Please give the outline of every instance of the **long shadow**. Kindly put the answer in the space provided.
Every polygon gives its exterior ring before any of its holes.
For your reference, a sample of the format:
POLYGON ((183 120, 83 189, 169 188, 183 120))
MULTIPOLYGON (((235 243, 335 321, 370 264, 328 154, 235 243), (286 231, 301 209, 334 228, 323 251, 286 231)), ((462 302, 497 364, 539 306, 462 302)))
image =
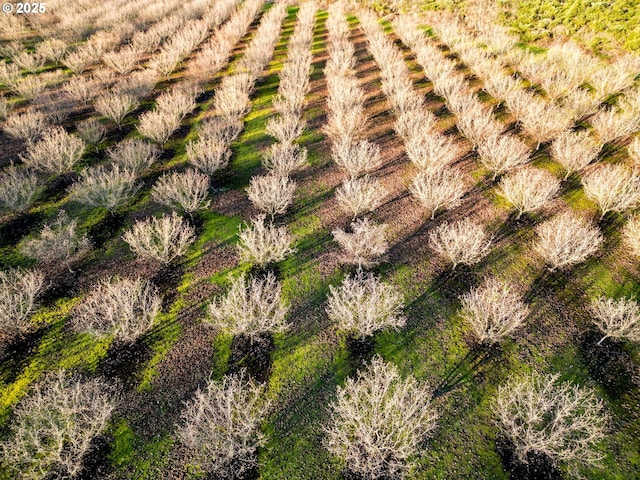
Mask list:
POLYGON ((78 480, 94 480, 98 478, 109 478, 109 474, 113 471, 109 461, 109 456, 112 450, 113 444, 113 438, 109 435, 104 434, 92 439, 89 451, 83 456, 83 469, 78 476, 78 480))
POLYGON ((535 279, 531 284, 530 288, 524 296, 524 301, 530 303, 538 299, 547 297, 563 290, 567 285, 571 276, 571 270, 562 270, 550 271, 545 268, 535 279))
POLYGON ((5 339, 0 345, 0 381, 7 385, 13 383, 24 368, 30 361, 33 354, 39 346, 42 339, 50 329, 52 325, 47 326, 27 334, 9 339, 5 339))
POLYGON ((97 373, 111 380, 115 380, 126 389, 131 389, 136 387, 139 382, 135 375, 149 360, 153 351, 142 337, 133 342, 114 341, 110 345, 106 355, 99 364, 97 369, 97 373))
POLYGON ((520 461, 515 453, 515 446, 508 438, 500 437, 496 442, 496 450, 500 458, 504 469, 510 473, 510 477, 514 480, 561 480, 565 478, 563 474, 551 458, 546 455, 532 452, 528 454, 525 462, 520 461))
POLYGON ((254 379, 258 382, 262 383, 268 380, 272 364, 271 354, 275 348, 275 344, 273 338, 270 334, 265 334, 252 339, 244 335, 235 335, 232 341, 231 348, 231 353, 229 361, 228 373, 233 374, 245 370, 254 379))
POLYGON ((101 248, 118 233, 125 223, 126 215, 122 213, 114 212, 108 212, 104 218, 91 227, 87 233, 90 238, 91 238, 94 248, 98 249, 101 248))
POLYGON ((612 398, 620 398, 634 390, 637 396, 640 396, 638 386, 634 384, 630 369, 634 369, 634 362, 624 350, 620 342, 610 338, 606 339, 599 345, 597 344, 603 335, 595 330, 589 330, 582 335, 579 343, 582 359, 589 371, 591 377, 597 381, 612 398))
POLYGON ((489 363, 493 359, 500 355, 502 349, 497 345, 475 345, 468 353, 449 370, 432 394, 434 399, 442 396, 458 388, 468 382, 472 380, 482 367, 489 363))
POLYGON ((42 221, 44 216, 41 212, 31 213, 26 212, 16 216, 1 224, 0 225, 0 247, 11 246, 15 245, 42 221))

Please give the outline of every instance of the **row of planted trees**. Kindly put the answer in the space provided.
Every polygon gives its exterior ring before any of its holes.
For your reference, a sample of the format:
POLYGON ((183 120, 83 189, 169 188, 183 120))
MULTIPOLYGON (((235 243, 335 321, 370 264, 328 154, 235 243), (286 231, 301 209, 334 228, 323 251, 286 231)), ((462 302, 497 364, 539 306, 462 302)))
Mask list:
MULTIPOLYGON (((335 401, 330 405, 330 422, 326 425, 326 447, 340 459, 344 468, 365 478, 395 478, 410 475, 416 461, 423 453, 422 444, 437 428, 437 415, 432 390, 411 376, 403 377, 396 368, 377 357, 337 391, 335 401)), ((557 377, 534 375, 513 381, 499 389, 494 400, 494 413, 502 430, 514 442, 518 456, 525 461, 530 452, 547 454, 556 461, 574 465, 594 461, 599 457, 593 448, 603 436, 606 416, 601 402, 589 391, 560 382, 557 377)), ((109 387, 99 381, 74 382, 61 374, 50 378, 48 385, 39 387, 16 410, 12 442, 3 444, 4 458, 14 458, 21 471, 36 476, 48 467, 67 475, 77 475, 92 438, 103 429, 116 404, 109 387), (61 439, 63 446, 47 458, 49 463, 31 461, 43 453, 30 446, 29 426, 36 425, 45 436, 61 439), (73 418, 75 429, 70 431, 48 421, 53 411, 60 419, 73 418)), ((219 477, 238 477, 256 466, 256 449, 265 441, 258 426, 271 410, 264 386, 243 375, 225 377, 222 382, 209 382, 186 407, 178 434, 183 444, 190 448, 192 462, 219 477)), ((78 329, 131 341, 154 324, 162 300, 153 286, 142 280, 106 280, 98 285, 72 314, 72 322, 78 329)), ((356 275, 347 276, 340 286, 330 288, 326 312, 339 329, 364 338, 383 328, 401 328, 404 323, 402 294, 394 287, 361 270, 356 275)), ((254 335, 287 329, 287 311, 280 286, 272 271, 263 276, 234 280, 227 294, 210 304, 208 321, 237 335, 254 335)), ((514 332, 526 319, 530 312, 519 296, 508 286, 490 278, 480 287, 462 296, 462 316, 469 321, 481 342, 493 343, 514 332)), ((189 225, 174 214, 139 222, 124 237, 136 252, 167 263, 185 252, 195 234, 189 225)), ((582 261, 599 247, 602 235, 572 218, 540 226, 538 250, 554 269, 582 261), (566 241, 573 240, 571 252, 567 252, 566 241)), ((264 217, 241 230, 239 248, 242 259, 265 266, 291 254, 291 239, 284 228, 265 223, 264 217)), ((475 230, 463 222, 434 230, 431 240, 435 249, 447 256, 455 268, 458 263, 474 263, 487 254, 490 244, 483 230, 475 230)), ((638 340, 640 312, 634 302, 594 301, 594 319, 606 335, 638 340)), ((3 297, 12 318, 29 317, 44 280, 36 272, 14 272, 2 279, 3 297)), ((364 221, 352 223, 352 232, 334 235, 361 269, 374 263, 381 249, 371 249, 371 242, 385 240, 378 230, 371 236, 371 226, 364 221)), ((222 93, 216 105, 218 117, 225 116, 241 129, 242 119, 246 115, 251 76, 239 77, 222 84, 222 93), (226 110, 222 99, 239 100, 245 107, 226 110)), ((273 45, 287 10, 280 4, 264 19, 264 36, 254 44, 255 50, 272 40, 273 45)), ((355 137, 340 138, 342 145, 334 142, 334 158, 341 165, 353 165, 354 153, 367 141, 355 137), (352 153, 341 156, 341 146, 352 153)), ((353 100, 359 98, 356 82, 344 82, 356 92, 353 96, 335 92, 348 106, 333 121, 347 121, 351 109, 364 115, 364 103, 353 100)), ((272 54, 248 55, 244 66, 257 77, 272 54)), ((154 199, 159 199, 171 189, 173 177, 163 177, 154 187, 154 199)), ((343 11, 334 10, 336 38, 346 40, 343 11)), ((186 212, 206 206, 206 197, 196 197, 194 204, 186 201, 176 203, 186 212)), ((300 26, 312 29, 313 7, 300 11, 300 26)), ((187 182, 179 189, 192 201, 194 193, 202 190, 187 182)), ((330 68, 345 69, 344 79, 351 77, 348 57, 330 68)), ((370 156, 356 157, 364 160, 365 172, 379 165, 370 156)), ((75 232, 75 223, 60 219, 60 231, 75 232)), ((281 120, 290 112, 285 105, 291 97, 282 92, 281 120)), ((79 252, 84 242, 75 233, 67 234, 79 252)), ((336 58, 350 47, 344 42, 331 53, 336 58)), ((273 215, 283 213, 256 206, 273 215)))

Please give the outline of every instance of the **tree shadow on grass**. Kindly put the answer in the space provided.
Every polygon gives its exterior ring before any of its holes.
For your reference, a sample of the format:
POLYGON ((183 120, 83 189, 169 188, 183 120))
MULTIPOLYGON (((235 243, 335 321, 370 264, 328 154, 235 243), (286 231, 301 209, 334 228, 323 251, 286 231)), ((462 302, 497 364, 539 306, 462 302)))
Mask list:
POLYGON ((262 383, 268 380, 272 364, 271 352, 273 352, 275 345, 272 335, 268 334, 264 334, 255 338, 251 338, 245 335, 235 335, 232 341, 229 362, 228 373, 235 374, 246 368, 247 373, 257 382, 262 383))
POLYGON ((526 462, 520 461, 515 453, 515 446, 508 438, 501 437, 496 440, 496 450, 501 460, 504 469, 509 472, 510 476, 513 480, 561 480, 566 478, 551 458, 546 455, 530 452, 527 456, 526 462))
POLYGON ((0 343, 0 381, 7 385, 15 381, 20 373, 32 359, 32 355, 36 350, 40 344, 41 340, 50 329, 51 324, 26 334, 4 339, 0 343))
POLYGON ((106 378, 116 380, 126 389, 131 389, 136 387, 139 382, 135 376, 149 360, 152 354, 152 350, 142 336, 133 342, 117 341, 112 342, 108 349, 107 353, 98 366, 97 373, 106 378))
POLYGON ((501 348, 498 344, 494 345, 476 344, 472 348, 468 353, 449 370, 434 391, 433 396, 434 399, 444 395, 472 380, 475 376, 481 372, 482 368, 495 358, 499 358, 502 352, 501 348))
POLYGON ((579 340, 580 351, 584 362, 593 378, 603 387, 612 398, 620 398, 638 387, 634 384, 630 370, 634 368, 634 363, 628 354, 624 351, 620 342, 610 338, 606 339, 599 345, 597 345, 603 334, 594 330, 589 330, 583 334, 579 340))
POLYGON ((106 242, 113 238, 119 231, 125 223, 126 215, 121 213, 108 212, 103 219, 91 227, 87 233, 91 240, 94 248, 102 248, 106 242))
POLYGON ((559 270, 551 271, 545 268, 535 279, 531 284, 530 288, 524 297, 524 301, 528 303, 532 303, 540 298, 544 298, 564 290, 572 276, 572 270, 559 270))
POLYGON ((109 435, 103 434, 93 439, 91 443, 90 450, 83 456, 83 469, 76 479, 81 480, 94 480, 97 478, 107 478, 111 472, 112 468, 109 462, 109 456, 112 450, 113 439, 109 435))
POLYGON ((0 225, 0 247, 11 246, 15 245, 34 228, 41 223, 43 219, 43 215, 40 211, 36 213, 23 213, 12 218, 0 225))

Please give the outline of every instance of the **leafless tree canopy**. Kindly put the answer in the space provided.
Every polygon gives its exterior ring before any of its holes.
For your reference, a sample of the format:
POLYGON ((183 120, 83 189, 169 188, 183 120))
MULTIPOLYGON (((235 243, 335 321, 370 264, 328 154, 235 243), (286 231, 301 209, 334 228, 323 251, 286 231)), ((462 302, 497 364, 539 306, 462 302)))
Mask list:
POLYGON ((281 286, 272 272, 268 272, 265 278, 250 277, 248 280, 244 274, 234 280, 226 295, 210 305, 209 309, 210 319, 206 321, 235 335, 245 335, 249 337, 254 337, 266 333, 273 333, 282 332, 287 329, 286 316, 289 309, 281 297, 281 286))
POLYGON ((38 180, 36 175, 26 170, 11 165, 5 168, 0 173, 0 207, 10 211, 20 212, 24 211, 30 207, 35 197, 38 184, 38 180))
POLYGON ((85 148, 85 144, 81 139, 74 135, 69 134, 61 127, 51 127, 42 132, 42 139, 27 148, 27 155, 20 157, 26 164, 35 169, 58 175, 71 171, 72 167, 78 162, 85 148))
POLYGON ((360 270, 355 276, 348 275, 339 287, 329 286, 330 290, 326 311, 329 317, 339 329, 362 338, 373 335, 376 331, 388 328, 397 329, 404 326, 406 319, 402 314, 403 306, 403 297, 395 286, 385 283, 371 273, 365 273, 360 270))
POLYGON ((188 213, 207 208, 210 202, 207 200, 210 182, 208 175, 201 173, 194 169, 189 169, 182 173, 176 172, 169 174, 165 174, 158 179, 152 188, 151 197, 154 201, 172 208, 178 208, 188 213))
POLYGON ((457 169, 449 168, 442 168, 438 169, 433 169, 422 172, 416 176, 410 188, 411 193, 418 199, 432 219, 439 210, 454 208, 460 204, 465 191, 465 184, 463 176, 457 169))
POLYGON ((539 239, 535 246, 536 251, 544 258, 551 270, 567 267, 583 262, 598 250, 603 241, 603 237, 598 228, 590 225, 586 221, 569 211, 565 211, 540 225, 536 229, 539 239))
POLYGON ((370 219, 366 218, 358 219, 351 223, 351 233, 341 229, 335 229, 332 233, 335 240, 347 253, 351 262, 356 264, 360 267, 368 267, 376 264, 381 256, 385 254, 389 247, 388 243, 385 237, 387 225, 383 224, 375 225, 370 219))
POLYGON ((288 255, 296 251, 291 246, 293 239, 285 227, 276 227, 271 221, 268 225, 265 221, 266 217, 263 213, 250 221, 252 222, 244 228, 240 227, 238 236, 240 241, 238 245, 241 260, 253 262, 259 265, 265 265, 274 262, 278 262, 284 259, 288 255))
POLYGON ((164 264, 168 264, 174 259, 184 254, 188 247, 195 241, 195 230, 184 220, 174 212, 170 215, 164 215, 158 218, 153 217, 146 220, 137 221, 132 228, 123 234, 122 238, 130 247, 132 251, 138 255, 155 260, 164 264))
POLYGON ((622 235, 623 242, 630 252, 632 254, 637 257, 640 257, 640 217, 636 216, 632 216, 626 224, 623 230, 622 235))
POLYGON ((421 450, 421 445, 428 437, 436 425, 437 414, 431 403, 431 390, 411 377, 402 378, 396 368, 379 357, 374 357, 367 369, 359 372, 357 378, 348 378, 343 387, 338 387, 336 400, 331 404, 331 421, 326 430, 326 444, 329 451, 338 457, 344 466, 353 473, 367 479, 406 478, 421 450))
POLYGON ((429 238, 431 247, 437 252, 448 260, 454 269, 460 264, 471 265, 478 262, 487 255, 490 250, 492 241, 484 227, 468 219, 452 223, 445 222, 431 232, 429 238))
POLYGON ((133 172, 136 174, 140 174, 154 163, 157 159, 159 155, 159 150, 157 146, 151 143, 137 139, 127 139, 117 144, 108 150, 107 154, 111 160, 122 168, 133 172))
POLYGON ((83 204, 93 207, 103 207, 112 211, 128 202, 138 190, 139 186, 135 184, 136 176, 135 172, 122 168, 118 164, 109 169, 99 166, 84 170, 81 175, 81 179, 72 186, 71 191, 71 197, 75 200, 83 204))
POLYGON ((292 202, 297 184, 288 177, 275 173, 271 173, 261 176, 255 176, 251 178, 249 187, 247 189, 248 196, 252 203, 260 210, 271 216, 272 220, 276 214, 284 214, 292 202))
POLYGON ((371 212, 380 206, 387 195, 387 192, 377 179, 365 175, 360 178, 350 178, 344 181, 336 190, 336 199, 340 207, 346 212, 352 215, 353 221, 358 216, 364 213, 371 212))
POLYGON ((462 309, 461 314, 464 319, 470 323, 479 341, 483 343, 493 343, 500 342, 503 338, 512 333, 521 326, 529 314, 529 307, 521 301, 520 295, 509 285, 495 278, 489 278, 481 287, 473 289, 461 297, 462 309))
POLYGON ((71 271, 71 264, 85 253, 91 248, 91 244, 87 236, 80 236, 77 230, 77 219, 71 220, 64 210, 60 210, 56 219, 52 224, 46 224, 37 237, 26 240, 22 245, 21 250, 24 255, 38 260, 41 262, 51 264, 55 262, 61 262, 71 271))
POLYGON ((161 298, 152 284, 145 280, 138 278, 134 280, 126 279, 114 279, 101 281, 83 300, 74 311, 72 321, 76 329, 98 336, 112 335, 117 339, 128 342, 132 342, 152 327, 156 316, 161 306, 161 298))
POLYGON ((106 383, 96 379, 83 382, 70 379, 63 370, 56 374, 49 376, 43 384, 36 386, 31 394, 20 402, 14 412, 10 437, 1 444, 2 452, 2 462, 6 468, 20 478, 32 480, 48 478, 53 475, 57 478, 77 478, 83 470, 83 457, 89 450, 93 439, 104 430, 115 406, 114 397, 106 383))
POLYGON ((603 342, 607 338, 625 339, 636 342, 640 342, 640 307, 637 302, 631 299, 622 298, 618 300, 602 297, 591 302, 591 309, 593 316, 593 320, 596 325, 604 334, 598 344, 603 342))
POLYGON ((24 334, 31 328, 30 317, 36 306, 36 299, 45 286, 45 276, 36 270, 21 270, 11 269, 6 271, 0 271, 0 338, 24 334))
POLYGON ((566 171, 565 180, 574 172, 579 172, 596 159, 603 145, 586 130, 578 132, 570 131, 566 132, 555 140, 551 146, 551 156, 562 165, 566 171))
POLYGON ((265 440, 259 428, 269 409, 269 403, 264 397, 264 386, 257 384, 244 374, 232 376, 225 376, 221 384, 209 379, 206 389, 197 391, 192 401, 187 404, 182 416, 183 424, 178 431, 178 437, 189 453, 189 462, 215 478, 226 479, 239 478, 257 465, 257 448, 263 445, 265 440))
POLYGON ((517 219, 524 213, 535 211, 541 208, 548 202, 557 195, 560 189, 560 182, 550 172, 532 167, 526 167, 506 176, 501 180, 499 194, 512 204, 518 213, 517 219))
POLYGON ((612 165, 606 164, 598 167, 583 176, 582 181, 585 193, 588 197, 597 203, 601 212, 601 219, 608 211, 622 212, 629 209, 634 208, 640 204, 640 177, 624 165, 612 165))
POLYGON ((604 438, 606 418, 602 403, 590 389, 572 385, 567 382, 558 382, 559 375, 541 375, 535 373, 521 379, 515 380, 499 389, 494 407, 501 430, 514 444, 518 458, 525 463, 530 452, 547 455, 555 462, 572 466, 583 463, 590 464, 597 462, 602 456, 593 448, 604 438))

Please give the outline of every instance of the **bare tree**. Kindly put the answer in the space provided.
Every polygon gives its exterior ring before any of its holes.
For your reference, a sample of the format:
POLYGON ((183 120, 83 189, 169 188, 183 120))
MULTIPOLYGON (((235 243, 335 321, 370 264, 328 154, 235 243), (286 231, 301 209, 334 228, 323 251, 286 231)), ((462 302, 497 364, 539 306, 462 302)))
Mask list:
POLYGON ((77 230, 77 219, 70 220, 65 210, 60 210, 56 219, 52 224, 45 224, 45 225, 38 236, 24 241, 21 247, 21 251, 25 256, 37 259, 41 262, 49 264, 61 262, 71 271, 71 264, 79 258, 91 248, 91 244, 87 236, 80 236, 77 230))
POLYGON ((78 136, 87 144, 95 146, 97 151, 97 145, 105 138, 107 131, 106 127, 101 122, 95 118, 90 118, 78 123, 76 126, 78 136))
POLYGON ((162 301, 155 287, 148 281, 138 278, 134 280, 126 279, 118 279, 104 280, 94 287, 73 312, 72 321, 76 330, 85 332, 98 336, 112 335, 119 340, 127 342, 133 342, 152 327, 157 314, 160 310, 162 301))
POLYGON ((379 257, 385 254, 389 247, 385 235, 387 224, 374 225, 367 217, 353 221, 350 226, 351 233, 341 229, 335 229, 332 233, 335 240, 349 256, 351 262, 357 264, 360 268, 364 266, 368 267, 376 264, 379 257))
POLYGON ((416 176, 410 188, 411 193, 417 198, 433 220, 438 210, 454 208, 459 205, 465 192, 465 183, 462 173, 456 169, 442 168, 440 169, 430 169, 422 172, 416 176))
POLYGON ((640 217, 634 215, 626 224, 623 230, 623 234, 622 235, 624 244, 630 251, 634 256, 640 257, 640 217))
POLYGON ((210 181, 208 175, 203 174, 194 169, 189 169, 182 173, 175 172, 170 174, 165 174, 158 179, 152 188, 151 197, 153 201, 174 208, 178 208, 189 214, 195 211, 207 208, 210 203, 207 199, 209 191, 210 181))
POLYGON ((138 59, 142 52, 136 49, 132 46, 128 46, 116 51, 110 51, 105 53, 102 57, 103 62, 110 68, 121 75, 124 76, 131 72, 136 66, 138 59))
POLYGON ((62 87, 67 94, 76 101, 82 103, 83 105, 87 105, 100 93, 99 83, 95 78, 83 76, 75 75, 68 79, 68 81, 64 83, 62 87))
POLYGON ((282 298, 281 291, 282 287, 272 272, 268 272, 265 278, 250 277, 249 279, 243 274, 234 281, 226 295, 209 306, 210 318, 205 321, 234 335, 243 335, 252 338, 265 334, 278 333, 285 331, 288 327, 285 319, 289 309, 282 298))
POLYGON ((375 170, 381 166, 382 160, 379 147, 365 140, 354 142, 350 140, 344 140, 346 141, 334 142, 332 150, 332 159, 353 178, 368 172, 375 170))
POLYGON ((640 342, 640 307, 637 302, 631 299, 622 298, 618 300, 602 297, 591 302, 591 310, 594 317, 593 321, 600 330, 605 334, 598 343, 599 346, 606 338, 627 339, 634 342, 640 342))
POLYGON ((127 139, 111 147, 107 152, 108 157, 115 163, 124 169, 139 174, 155 163, 159 155, 159 148, 154 144, 138 139, 127 139))
POLYGON ((185 221, 174 212, 170 215, 164 215, 158 218, 153 217, 146 220, 137 221, 132 228, 123 234, 122 238, 130 247, 133 252, 140 256, 150 258, 166 265, 176 258, 184 254, 189 246, 195 241, 195 230, 185 221))
POLYGON ((31 143, 38 139, 44 131, 49 125, 48 120, 44 114, 35 110, 30 110, 23 113, 15 113, 8 115, 4 123, 3 128, 10 136, 24 140, 31 143))
POLYGON ((598 228, 592 226, 572 212, 566 210, 540 225, 536 229, 539 239, 535 246, 535 250, 544 258, 552 271, 577 264, 582 262, 595 253, 603 242, 603 237, 598 228))
POLYGON ((253 82, 246 72, 223 77, 220 87, 216 91, 216 95, 214 99, 214 106, 219 115, 228 119, 240 119, 247 115, 251 107, 250 95, 253 82))
POLYGON ((271 216, 272 221, 276 214, 284 214, 293 201, 294 194, 297 184, 288 177, 274 173, 270 173, 262 176, 255 176, 251 178, 249 187, 246 190, 249 198, 255 207, 271 216))
POLYGON ((592 126, 602 143, 609 143, 619 138, 627 136, 637 130, 640 126, 640 116, 636 113, 618 108, 617 109, 601 110, 596 113, 590 120, 592 126))
POLYGON ((275 143, 264 153, 263 164, 266 169, 277 174, 287 176, 304 169, 307 165, 307 149, 296 144, 290 143, 275 143))
POLYGON ((295 252, 295 249, 291 247, 293 240, 285 227, 276 227, 272 222, 268 224, 265 223, 266 215, 262 214, 252 219, 251 224, 244 228, 240 227, 238 235, 239 239, 238 247, 241 260, 253 262, 259 265, 266 265, 270 263, 282 261, 287 255, 295 252))
POLYGON ((170 136, 180 127, 181 119, 179 115, 171 111, 167 111, 162 109, 156 109, 145 113, 140 116, 137 128, 140 134, 153 140, 161 145, 167 142, 170 136))
POLYGON ((23 270, 11 269, 6 271, 0 271, 0 337, 12 337, 26 333, 31 327, 29 319, 36 306, 36 298, 42 291, 45 285, 45 276, 37 270, 23 270))
POLYGON ((555 176, 548 172, 534 167, 526 167, 504 177, 501 181, 498 193, 514 206, 518 213, 516 218, 520 218, 522 214, 540 209, 548 202, 557 195, 560 189, 560 183, 555 176))
POLYGON ((558 381, 560 375, 543 375, 535 373, 499 388, 494 407, 500 429, 515 445, 515 451, 520 461, 527 463, 530 452, 546 455, 553 461, 573 467, 579 464, 595 464, 602 456, 594 447, 605 437, 605 426, 607 419, 602 403, 591 389, 581 387, 558 381))
POLYGON ((133 95, 115 91, 106 93, 97 98, 94 103, 94 107, 97 112, 115 123, 120 127, 127 114, 135 109, 139 104, 138 99, 133 95))
POLYGON ((567 131, 551 143, 551 154, 554 160, 558 161, 566 170, 565 180, 574 172, 579 172, 596 159, 602 147, 602 143, 598 142, 587 129, 579 132, 567 131))
POLYGON ((479 341, 490 344, 499 342, 506 336, 510 334, 521 326, 529 314, 529 307, 523 303, 519 295, 507 284, 493 277, 485 281, 481 287, 473 289, 461 297, 462 307, 461 316, 470 323, 479 341))
POLYGON ((634 164, 636 168, 640 167, 640 136, 636 136, 627 147, 628 154, 634 164))
POLYGON ((357 216, 368 212, 372 212, 382 204, 388 193, 378 180, 367 175, 360 178, 351 178, 344 181, 336 190, 336 199, 340 207, 346 212, 352 214, 352 219, 355 220, 357 216))
POLYGON ((597 203, 601 211, 601 220, 609 211, 622 212, 629 209, 634 208, 640 204, 640 176, 624 165, 615 165, 605 164, 596 168, 585 174, 582 178, 582 183, 586 196, 597 203))
POLYGON ((354 474, 366 479, 406 478, 422 450, 421 446, 436 427, 437 412, 431 403, 431 390, 410 376, 403 379, 395 366, 375 356, 365 371, 358 372, 357 378, 348 378, 344 386, 338 388, 335 401, 330 405, 331 422, 326 429, 326 445, 329 451, 340 459, 342 465, 354 474))
POLYGON ((208 175, 213 175, 218 171, 227 167, 232 153, 228 143, 214 136, 204 136, 195 141, 191 141, 186 144, 186 152, 189 163, 208 175))
POLYGON ((472 265, 478 262, 488 254, 491 248, 492 240, 482 225, 475 223, 467 218, 463 220, 451 223, 445 222, 436 228, 430 234, 429 238, 431 246, 436 252, 443 256, 452 264, 454 270, 459 264, 472 265))
POLYGON ((265 438, 259 428, 269 410, 270 404, 264 397, 264 386, 256 383, 243 373, 235 376, 224 376, 221 385, 212 379, 208 381, 206 389, 197 391, 192 401, 187 404, 182 415, 183 424, 178 431, 178 437, 189 453, 189 462, 216 478, 225 479, 240 478, 257 466, 256 450, 264 444, 265 438))
POLYGON ((88 452, 95 437, 104 430, 115 406, 114 396, 107 385, 102 380, 75 381, 69 378, 63 370, 49 376, 15 407, 9 438, 0 444, 2 451, 2 464, 18 478, 33 480, 52 477, 67 478, 78 478, 83 470, 83 458, 88 452))
MULTIPOLYGON (((421 170, 440 169, 448 166, 458 159, 460 155, 460 147, 447 135, 435 134, 430 131, 426 134, 422 133, 408 134, 404 142, 407 155, 412 163, 421 170)), ((420 124, 418 128, 425 128, 425 124, 420 124)), ((417 117, 411 116, 415 119, 417 117)), ((398 128, 396 121, 396 128, 398 128)))
POLYGON ((383 282, 371 273, 364 273, 360 269, 356 275, 346 277, 338 288, 331 287, 326 310, 329 317, 338 329, 363 338, 373 335, 377 331, 387 328, 398 329, 405 325, 407 319, 402 315, 403 305, 403 298, 397 287, 383 282))
POLYGON ((291 143, 301 136, 307 123, 299 115, 291 114, 286 114, 278 117, 273 117, 268 120, 266 126, 266 132, 271 136, 277 139, 278 142, 283 143, 291 143))
POLYGON ((38 184, 38 178, 32 173, 26 170, 11 165, 4 168, 0 173, 0 207, 9 211, 22 212, 28 209, 34 201, 38 184))
POLYGON ((109 169, 99 166, 84 170, 81 175, 81 179, 71 187, 71 197, 80 203, 94 207, 103 207, 112 211, 128 202, 139 189, 139 185, 134 184, 136 177, 135 173, 126 169, 121 169, 118 164, 109 169))
POLYGON ((493 179, 502 174, 516 167, 523 165, 528 162, 530 153, 529 148, 525 143, 513 135, 508 135, 495 134, 483 139, 477 147, 480 160, 485 167, 493 173, 493 179))
POLYGON ((76 136, 68 133, 61 127, 51 127, 42 132, 42 139, 27 148, 27 154, 21 157, 22 161, 29 166, 35 169, 59 175, 70 171, 80 158, 84 151, 85 147, 84 141, 76 136))

